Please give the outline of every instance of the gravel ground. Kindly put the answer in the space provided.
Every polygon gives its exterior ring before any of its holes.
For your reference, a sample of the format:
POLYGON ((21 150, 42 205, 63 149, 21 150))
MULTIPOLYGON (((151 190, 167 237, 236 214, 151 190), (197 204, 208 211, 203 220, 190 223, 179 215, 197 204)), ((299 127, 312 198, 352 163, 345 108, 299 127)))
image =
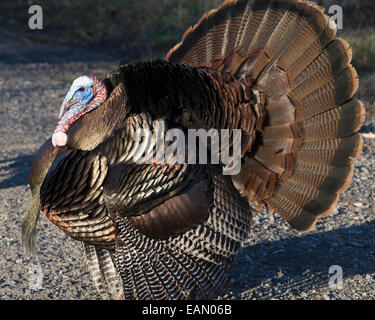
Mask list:
MULTIPOLYGON (((80 244, 66 236, 43 217, 39 220, 37 241, 38 255, 31 258, 24 255, 22 250, 20 225, 31 197, 27 182, 28 170, 34 153, 45 139, 50 137, 55 127, 60 105, 72 81, 81 74, 94 73, 102 76, 120 61, 86 49, 61 46, 34 45, 27 40, 0 33, 0 261, 0 299, 99 299, 83 263, 80 244), (33 283, 35 271, 40 268, 42 283, 33 283)), ((229 274, 228 292, 223 298, 230 299, 375 299, 375 224, 374 189, 375 161, 374 157, 375 141, 369 134, 364 140, 364 151, 356 165, 354 181, 350 188, 341 198, 336 211, 330 217, 323 219, 318 223, 316 231, 302 234, 291 229, 280 217, 264 210, 254 216, 253 233, 229 274), (343 271, 343 288, 336 290, 329 289, 329 268, 333 265, 341 266, 343 271)), ((373 130, 373 124, 367 122, 367 131, 373 130)))

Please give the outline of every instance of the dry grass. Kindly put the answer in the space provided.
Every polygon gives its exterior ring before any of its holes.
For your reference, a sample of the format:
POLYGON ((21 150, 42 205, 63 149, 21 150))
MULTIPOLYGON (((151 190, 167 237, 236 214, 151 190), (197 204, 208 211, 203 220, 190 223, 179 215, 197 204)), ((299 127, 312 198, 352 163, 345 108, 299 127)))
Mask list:
MULTIPOLYGON (((223 0, 104 0, 62 0, 58 1, 44 0, 39 0, 38 4, 42 6, 44 14, 44 30, 29 32, 34 41, 50 41, 51 43, 62 42, 66 44, 78 44, 89 45, 114 54, 120 54, 130 60, 148 57, 163 57, 170 47, 179 42, 183 33, 190 25, 195 24, 203 13, 221 4, 223 0)), ((332 5, 341 5, 344 10, 344 29, 338 33, 349 42, 353 50, 353 64, 357 69, 360 76, 360 85, 359 94, 360 98, 367 102, 367 109, 374 110, 375 100, 375 77, 372 73, 375 69, 375 14, 375 2, 371 0, 316 0, 327 9, 332 5)), ((0 13, 2 19, 2 12, 9 12, 0 22, 28 31, 25 22, 25 13, 33 2, 32 0, 13 0, 8 2, 0 13)))
POLYGON ((375 70, 375 28, 366 28, 359 30, 351 30, 349 29, 344 31, 342 36, 347 40, 352 48, 353 52, 353 64, 363 72, 369 72, 375 70))
MULTIPOLYGON (((44 17, 44 34, 50 32, 59 35, 54 37, 54 41, 67 42, 78 44, 89 44, 98 45, 118 51, 124 52, 137 50, 143 57, 164 55, 167 50, 174 44, 179 41, 184 31, 191 25, 196 23, 201 15, 222 3, 222 0, 116 0, 109 1, 103 0, 63 0, 59 1, 41 0, 39 2, 43 9, 44 17)), ((24 24, 24 14, 31 3, 29 0, 15 0, 7 5, 12 17, 11 24, 20 26, 24 24)), ((38 33, 33 31, 34 35, 38 33)))
MULTIPOLYGON (((170 46, 178 41, 184 31, 198 20, 203 13, 221 4, 224 0, 110 0, 62 0, 58 1, 44 0, 39 0, 38 4, 42 6, 44 14, 44 30, 40 34, 54 33, 54 40, 75 43, 100 45, 118 51, 137 50, 144 55, 154 56, 166 51, 170 46)), ((375 24, 375 17, 373 13, 375 9, 375 2, 371 0, 317 0, 318 3, 327 9, 332 5, 341 5, 344 10, 344 34, 348 30, 356 30, 366 28, 370 30, 375 24)), ((29 0, 13 0, 4 4, 3 10, 11 12, 4 18, 5 22, 28 29, 25 23, 25 14, 33 1, 29 0)), ((364 38, 361 43, 362 35, 360 30, 353 34, 347 33, 352 40, 353 47, 358 48, 360 63, 366 64, 367 60, 371 64, 375 64, 375 56, 371 56, 375 47, 374 40, 368 47, 364 38), (367 52, 371 52, 370 57, 367 52)), ((370 32, 370 37, 374 38, 374 34, 370 32)), ((33 35, 38 34, 34 30, 33 35)))
POLYGON ((375 29, 368 27, 362 30, 344 30, 342 35, 349 43, 353 51, 353 64, 357 69, 359 76, 359 85, 358 96, 365 104, 367 113, 366 118, 368 121, 375 122, 375 72, 374 74, 375 66, 375 29))

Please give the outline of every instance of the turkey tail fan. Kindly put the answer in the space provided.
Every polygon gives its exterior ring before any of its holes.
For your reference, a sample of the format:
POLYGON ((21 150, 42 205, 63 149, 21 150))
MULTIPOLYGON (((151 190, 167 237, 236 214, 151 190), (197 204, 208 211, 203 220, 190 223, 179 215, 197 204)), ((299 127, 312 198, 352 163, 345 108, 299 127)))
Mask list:
POLYGON ((349 186, 353 173, 353 163, 359 156, 363 144, 358 132, 364 121, 365 111, 362 103, 353 97, 358 89, 358 77, 355 70, 351 65, 351 50, 345 40, 336 37, 336 27, 320 7, 310 1, 294 0, 229 0, 217 9, 206 13, 197 24, 186 31, 181 42, 169 51, 165 59, 171 62, 178 62, 195 67, 210 67, 228 73, 238 79, 245 78, 252 87, 264 94, 264 109, 267 115, 262 128, 258 131, 254 146, 243 156, 241 172, 232 178, 233 183, 241 195, 261 208, 265 204, 278 213, 296 229, 303 231, 313 228, 318 218, 328 215, 336 204, 339 196, 349 186))

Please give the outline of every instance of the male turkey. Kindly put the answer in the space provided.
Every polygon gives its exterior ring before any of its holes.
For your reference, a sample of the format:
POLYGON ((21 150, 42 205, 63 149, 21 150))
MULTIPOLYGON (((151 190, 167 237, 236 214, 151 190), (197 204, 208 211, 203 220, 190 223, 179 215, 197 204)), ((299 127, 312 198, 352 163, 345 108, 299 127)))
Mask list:
POLYGON ((361 138, 358 132, 364 120, 365 112, 362 103, 353 97, 358 87, 357 75, 351 64, 351 50, 343 39, 337 38, 334 24, 315 3, 298 0, 231 0, 204 15, 197 25, 187 30, 181 42, 169 51, 165 60, 143 62, 119 67, 102 80, 94 76, 83 76, 74 81, 61 107, 60 119, 52 139, 47 140, 37 153, 32 166, 30 182, 33 198, 23 225, 23 235, 26 246, 31 247, 38 215, 42 212, 65 233, 83 243, 88 268, 96 286, 103 298, 148 299, 180 299, 196 297, 214 297, 224 285, 225 273, 250 233, 251 212, 250 202, 257 210, 264 205, 280 214, 295 229, 305 231, 313 228, 318 218, 328 215, 336 205, 340 193, 347 189, 353 174, 353 162, 358 158, 361 148, 361 138), (189 129, 241 129, 242 166, 239 175, 223 176, 217 165, 154 163, 135 163, 134 156, 142 142, 133 141, 138 128, 147 128, 157 135, 170 128, 189 129))

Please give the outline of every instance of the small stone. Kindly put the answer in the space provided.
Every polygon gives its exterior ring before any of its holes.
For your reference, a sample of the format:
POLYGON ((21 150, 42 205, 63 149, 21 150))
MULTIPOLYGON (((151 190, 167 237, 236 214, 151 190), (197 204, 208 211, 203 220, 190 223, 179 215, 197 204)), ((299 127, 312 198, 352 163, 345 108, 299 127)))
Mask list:
POLYGON ((362 136, 367 139, 375 139, 375 134, 370 132, 371 133, 363 133, 362 136))

